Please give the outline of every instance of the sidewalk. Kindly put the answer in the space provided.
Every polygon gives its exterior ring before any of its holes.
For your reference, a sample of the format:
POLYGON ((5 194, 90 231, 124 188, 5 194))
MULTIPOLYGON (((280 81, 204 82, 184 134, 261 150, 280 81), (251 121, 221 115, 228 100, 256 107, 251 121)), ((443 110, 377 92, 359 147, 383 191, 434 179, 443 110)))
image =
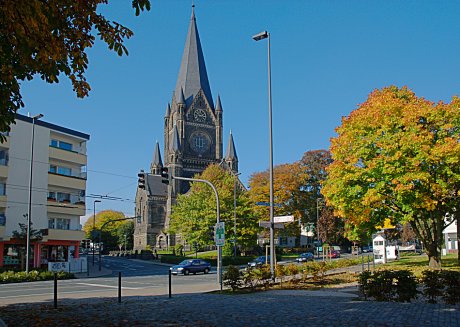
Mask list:
POLYGON ((99 266, 98 262, 94 262, 94 266, 92 262, 88 262, 88 272, 76 273, 74 274, 76 278, 93 278, 98 277, 107 276, 112 274, 112 270, 105 268, 102 264, 100 272, 99 270, 99 266))

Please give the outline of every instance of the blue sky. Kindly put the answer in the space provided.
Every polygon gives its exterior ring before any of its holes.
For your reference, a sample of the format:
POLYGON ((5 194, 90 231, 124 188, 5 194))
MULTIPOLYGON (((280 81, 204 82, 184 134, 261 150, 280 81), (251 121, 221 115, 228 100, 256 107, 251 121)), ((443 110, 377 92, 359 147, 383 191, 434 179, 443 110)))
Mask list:
MULTIPOLYGON (((453 95, 459 95, 460 85, 460 1, 348 1, 212 0, 195 0, 195 12, 213 97, 221 96, 224 113, 224 150, 231 129, 235 140, 242 180, 247 184, 250 174, 268 169, 267 42, 253 42, 250 36, 267 29, 271 34, 273 111, 274 163, 278 164, 297 161, 308 150, 327 149, 342 116, 346 116, 362 102, 372 90, 390 85, 407 86, 430 101, 449 101, 453 95)), ((99 41, 89 52, 89 68, 87 74, 92 90, 88 99, 77 99, 65 77, 56 85, 49 85, 39 79, 21 84, 26 107, 19 113, 44 114, 43 120, 90 134, 88 145, 88 174, 87 193, 113 196, 124 200, 106 201, 97 204, 97 210, 114 209, 133 215, 138 170, 149 169, 156 139, 163 145, 163 116, 175 86, 191 13, 191 1, 153 0, 151 11, 135 17, 128 0, 114 0, 99 10, 110 18, 129 27, 136 33, 126 44, 129 50, 129 57, 119 57, 99 41)), ((93 212, 92 199, 87 199, 88 216, 93 212)))

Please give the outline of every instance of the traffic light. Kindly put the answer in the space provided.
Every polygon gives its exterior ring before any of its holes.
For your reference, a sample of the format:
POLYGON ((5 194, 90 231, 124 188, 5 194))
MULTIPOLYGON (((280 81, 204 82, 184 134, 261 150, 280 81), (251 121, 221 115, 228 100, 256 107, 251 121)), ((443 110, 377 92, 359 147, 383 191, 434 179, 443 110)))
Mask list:
POLYGON ((168 169, 167 167, 162 167, 161 170, 162 183, 167 184, 171 183, 170 182, 170 178, 169 174, 168 169))
POLYGON ((214 242, 215 240, 215 226, 210 226, 209 229, 209 239, 214 242))
POLYGON ((139 173, 138 174, 138 188, 143 189, 145 189, 145 178, 146 174, 142 171, 139 173))

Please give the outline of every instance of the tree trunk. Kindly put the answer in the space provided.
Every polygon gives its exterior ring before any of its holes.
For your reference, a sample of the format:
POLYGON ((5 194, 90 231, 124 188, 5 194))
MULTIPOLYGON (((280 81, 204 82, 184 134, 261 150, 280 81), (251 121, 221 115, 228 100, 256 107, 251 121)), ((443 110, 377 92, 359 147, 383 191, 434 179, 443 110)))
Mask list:
POLYGON ((429 267, 432 268, 441 268, 441 256, 440 249, 438 246, 436 241, 435 241, 430 244, 426 244, 426 250, 429 260, 429 267))

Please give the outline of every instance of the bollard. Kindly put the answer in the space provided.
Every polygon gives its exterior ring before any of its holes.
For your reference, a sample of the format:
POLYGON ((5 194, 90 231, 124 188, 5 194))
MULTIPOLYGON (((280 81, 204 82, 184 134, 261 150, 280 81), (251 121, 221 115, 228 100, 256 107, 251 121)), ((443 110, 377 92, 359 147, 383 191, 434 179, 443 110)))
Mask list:
POLYGON ((370 256, 368 253, 367 257, 368 271, 370 271, 370 256))
POLYGON ((55 271, 54 276, 54 309, 57 309, 57 274, 55 271))
POLYGON ((172 284, 172 274, 170 269, 169 271, 169 298, 171 298, 172 294, 171 286, 172 284))
POLYGON ((119 272, 118 277, 118 303, 121 303, 121 288, 122 290, 121 283, 121 272, 119 272))

